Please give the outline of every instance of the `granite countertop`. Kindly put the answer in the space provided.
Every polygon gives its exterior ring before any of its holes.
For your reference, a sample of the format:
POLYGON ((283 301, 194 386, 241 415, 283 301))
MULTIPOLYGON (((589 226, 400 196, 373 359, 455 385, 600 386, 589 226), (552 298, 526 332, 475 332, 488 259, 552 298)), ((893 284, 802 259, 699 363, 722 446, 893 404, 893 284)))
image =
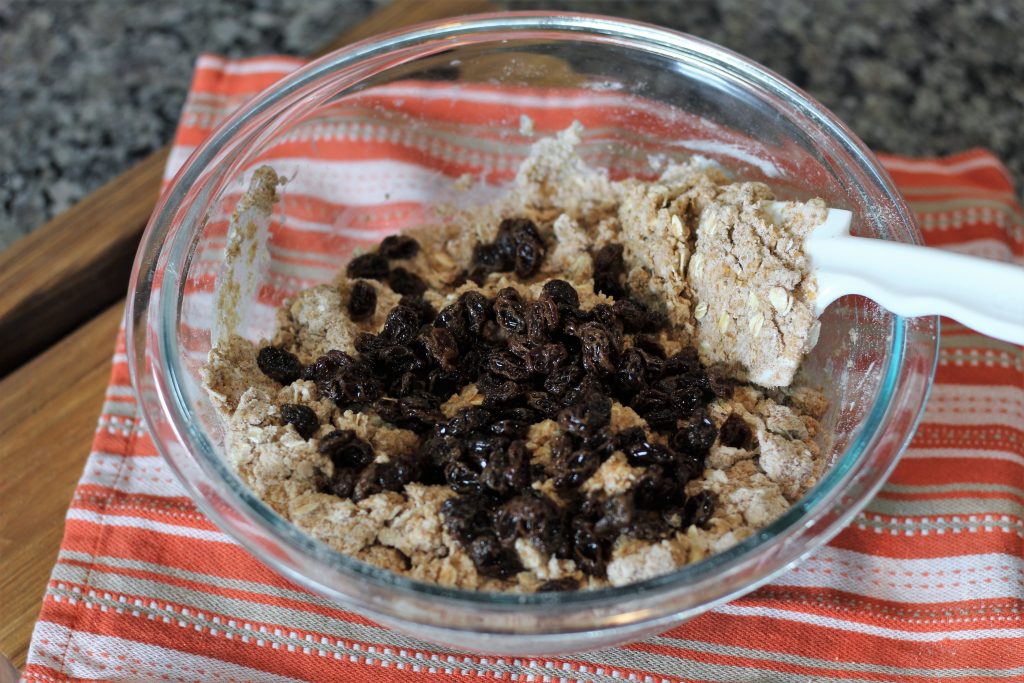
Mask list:
MULTIPOLYGON (((10 0, 0 3, 0 216, 0 248, 5 247, 171 139, 197 54, 206 51, 241 56, 273 52, 301 54, 360 20, 386 0, 187 0, 177 3, 153 3, 142 0, 10 0)), ((511 9, 552 8, 619 15, 686 31, 737 50, 788 77, 838 113, 873 149, 911 155, 943 154, 979 146, 991 149, 1007 163, 1020 191, 1024 177, 1024 135, 1019 131, 1024 104, 1024 51, 1019 49, 1024 7, 1020 0, 916 0, 899 4, 881 0, 778 0, 758 6, 743 0, 562 0, 558 1, 498 0, 494 4, 511 9)))

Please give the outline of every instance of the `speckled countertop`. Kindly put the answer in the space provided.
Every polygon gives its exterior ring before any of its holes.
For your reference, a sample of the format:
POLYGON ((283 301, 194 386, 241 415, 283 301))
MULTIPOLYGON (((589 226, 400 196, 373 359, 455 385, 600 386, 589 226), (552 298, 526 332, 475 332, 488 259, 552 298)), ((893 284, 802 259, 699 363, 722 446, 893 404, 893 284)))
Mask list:
MULTIPOLYGON (((144 0, 5 0, 0 6, 0 249, 6 246, 171 139, 196 55, 204 50, 238 56, 274 52, 301 54, 359 21, 385 0, 186 0, 176 3, 155 3, 144 0)), ((511 9, 553 8, 624 16, 686 31, 737 50, 788 77, 830 107, 874 149, 913 155, 943 154, 981 145, 994 151, 1009 165, 1020 190, 1024 176, 1024 135, 1020 134, 1024 105, 1024 51, 1019 49, 1024 10, 1021 0, 917 0, 895 3, 884 0, 777 0, 768 4, 741 0, 561 0, 553 2, 499 0, 494 4, 511 9)))

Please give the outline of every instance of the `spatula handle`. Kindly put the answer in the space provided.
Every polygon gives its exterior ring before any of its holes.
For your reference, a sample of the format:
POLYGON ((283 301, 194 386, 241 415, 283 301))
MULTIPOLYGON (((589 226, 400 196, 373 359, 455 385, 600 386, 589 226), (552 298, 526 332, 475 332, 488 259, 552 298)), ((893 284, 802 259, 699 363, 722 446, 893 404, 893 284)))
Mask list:
POLYGON ((818 279, 819 297, 816 303, 819 313, 833 301, 844 294, 859 294, 872 299, 891 312, 904 316, 943 315, 951 318, 981 333, 1017 344, 1024 344, 1024 267, 992 260, 968 256, 944 250, 860 237, 842 236, 810 241, 805 245, 818 279))

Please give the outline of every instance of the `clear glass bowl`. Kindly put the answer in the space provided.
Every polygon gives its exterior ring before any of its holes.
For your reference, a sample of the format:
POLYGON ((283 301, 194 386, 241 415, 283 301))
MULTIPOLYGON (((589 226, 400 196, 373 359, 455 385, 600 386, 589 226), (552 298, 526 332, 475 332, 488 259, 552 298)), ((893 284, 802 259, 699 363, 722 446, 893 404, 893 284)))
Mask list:
MULTIPOLYGON (((132 376, 150 434, 201 509, 245 548, 289 579, 386 625, 431 641, 489 653, 548 654, 598 648, 661 631, 760 586, 835 535, 879 488, 912 435, 930 387, 937 355, 937 319, 903 319, 859 298, 843 299, 825 314, 820 342, 803 367, 810 380, 824 386, 832 404, 824 425, 835 433, 831 446, 832 469, 810 493, 778 520, 741 544, 701 562, 635 585, 588 592, 522 595, 469 592, 415 582, 341 555, 298 530, 256 498, 234 474, 225 457, 221 424, 199 383, 199 371, 211 343, 210 286, 222 273, 226 221, 255 167, 270 162, 283 174, 317 185, 317 165, 288 159, 289 143, 313 138, 341 146, 354 135, 402 142, 438 171, 417 178, 422 190, 411 211, 394 212, 387 225, 394 231, 423 219, 437 202, 488 194, 449 191, 467 169, 493 189, 511 180, 515 167, 495 155, 521 158, 533 138, 519 130, 520 116, 545 98, 559 98, 560 110, 533 117, 539 134, 553 132, 578 116, 585 124, 583 157, 620 175, 655 175, 659 161, 696 154, 718 161, 741 179, 766 180, 783 198, 823 197, 829 206, 853 210, 855 234, 919 244, 920 234, 902 198, 872 153, 834 116, 800 90, 753 62, 703 40, 651 26, 596 16, 521 13, 486 15, 426 24, 354 44, 302 68, 242 107, 191 156, 161 199, 144 236, 135 266, 127 317, 132 376), (410 109, 394 93, 428 84, 435 88, 435 114, 410 109), (446 108, 472 107, 474 124, 440 125, 432 118, 446 108)), ((246 335, 255 340, 271 332, 273 306, 291 291, 330 279, 333 271, 361 241, 359 200, 317 207, 315 238, 333 258, 297 259, 272 226, 269 233, 271 261, 239 310, 246 335)), ((365 181, 365 191, 382 198, 407 196, 409 178, 396 174, 365 181)))

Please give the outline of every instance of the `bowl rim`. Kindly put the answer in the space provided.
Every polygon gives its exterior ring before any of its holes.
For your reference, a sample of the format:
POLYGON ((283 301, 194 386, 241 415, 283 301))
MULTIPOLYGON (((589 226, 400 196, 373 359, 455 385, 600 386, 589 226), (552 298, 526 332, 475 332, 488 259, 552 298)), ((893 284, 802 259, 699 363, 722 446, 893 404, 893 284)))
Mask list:
MULTIPOLYGON (((170 368, 170 377, 152 376, 160 394, 159 405, 181 444, 191 443, 182 436, 193 431, 187 402, 174 375, 184 376, 172 327, 164 324, 158 336, 137 328, 156 313, 171 321, 178 305, 177 296, 159 296, 159 309, 137 295, 146 284, 146 270, 168 246, 164 238, 179 208, 208 165, 231 141, 243 122, 302 94, 322 77, 342 67, 394 51, 469 36, 487 36, 489 41, 502 32, 510 42, 540 35, 550 39, 599 36, 627 41, 634 50, 644 43, 652 51, 683 50, 754 78, 760 86, 800 106, 800 112, 858 161, 910 227, 914 240, 921 240, 913 215, 876 157, 842 122, 806 93, 764 67, 725 48, 693 36, 639 22, 587 14, 568 15, 554 12, 503 12, 432 21, 372 37, 340 49, 306 65, 269 87, 225 120, 185 162, 163 194, 145 232, 132 276, 126 319, 129 369, 145 423, 156 445, 200 509, 249 552, 287 578, 340 601, 371 611, 379 607, 361 604, 359 597, 338 592, 257 548, 229 523, 179 467, 155 430, 154 406, 141 399, 141 374, 154 370, 146 351, 154 346, 170 368)), ((551 594, 496 593, 445 587, 396 575, 332 550, 274 512, 250 490, 213 449, 197 454, 205 471, 229 485, 246 518, 309 559, 331 558, 333 566, 382 588, 410 596, 499 611, 545 610, 553 606, 578 608, 610 606, 622 598, 649 598, 690 586, 721 582, 723 575, 737 573, 763 550, 785 545, 791 534, 809 529, 830 511, 869 449, 880 425, 887 420, 894 388, 903 367, 908 321, 895 315, 887 363, 873 405, 852 443, 816 486, 774 522, 746 540, 701 562, 685 565, 674 572, 626 586, 551 594)), ((935 337, 926 388, 917 398, 914 419, 885 467, 871 477, 859 502, 849 504, 803 545, 757 577, 696 606, 703 610, 765 583, 828 541, 858 513, 885 481, 911 437, 922 414, 937 362, 938 318, 923 320, 924 334, 935 337)))

